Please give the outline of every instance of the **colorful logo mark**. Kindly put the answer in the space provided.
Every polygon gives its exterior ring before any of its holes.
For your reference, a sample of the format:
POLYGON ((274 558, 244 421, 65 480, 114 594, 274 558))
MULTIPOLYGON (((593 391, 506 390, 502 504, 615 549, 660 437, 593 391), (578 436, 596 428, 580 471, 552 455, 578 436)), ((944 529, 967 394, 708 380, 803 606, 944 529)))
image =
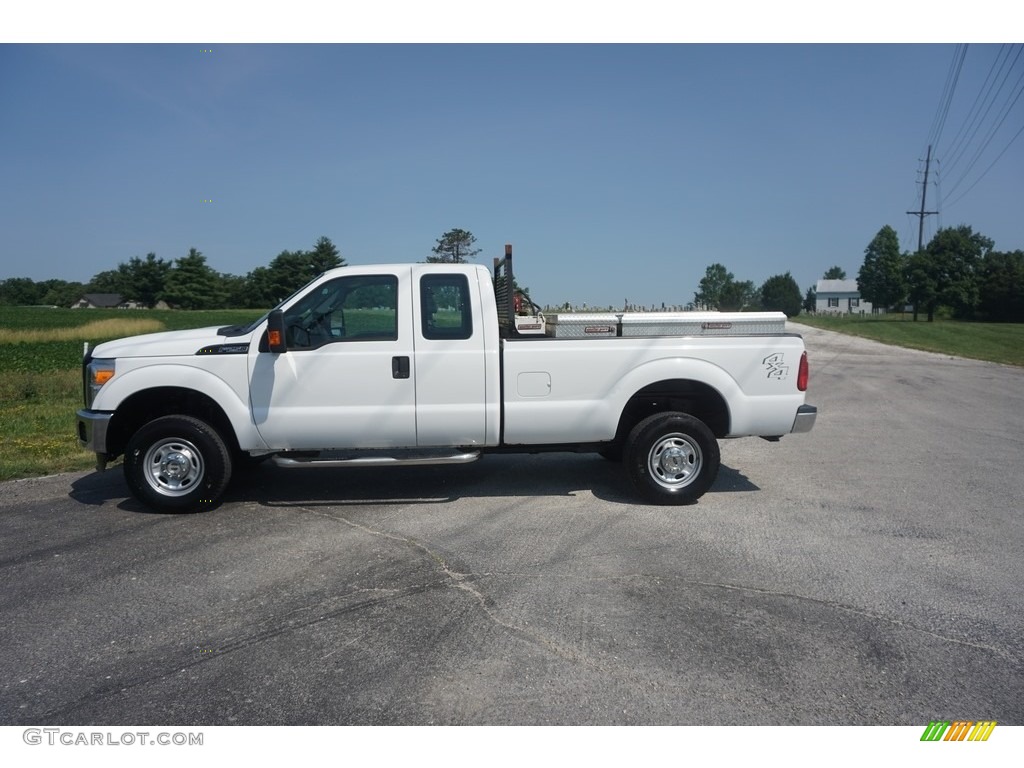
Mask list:
POLYGON ((920 741, 987 741, 998 722, 994 721, 931 721, 921 737, 920 741))

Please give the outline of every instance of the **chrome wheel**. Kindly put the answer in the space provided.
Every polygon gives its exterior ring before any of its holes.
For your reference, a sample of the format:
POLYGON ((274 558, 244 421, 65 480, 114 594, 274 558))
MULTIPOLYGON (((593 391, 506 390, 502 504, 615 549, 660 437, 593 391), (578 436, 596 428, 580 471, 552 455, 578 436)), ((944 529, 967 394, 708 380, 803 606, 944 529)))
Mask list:
POLYGON ((632 429, 625 443, 624 466, 633 484, 650 503, 680 505, 694 502, 708 490, 714 481, 720 465, 720 453, 716 437, 704 423, 694 416, 681 412, 664 412, 649 416, 632 429))
POLYGON ((130 439, 124 453, 124 474, 132 493, 147 506, 159 512, 191 512, 216 506, 230 480, 232 469, 231 454, 217 430, 204 421, 188 415, 171 415, 157 418, 141 426, 130 439))
POLYGON ((648 457, 648 466, 651 477, 655 482, 669 489, 678 489, 691 483, 701 472, 702 454, 699 446, 687 435, 675 433, 664 436, 651 447, 648 457))
POLYGON ((205 472, 203 457, 199 450, 191 443, 185 440, 170 438, 152 445, 146 453, 143 462, 145 479, 152 488, 160 494, 173 497, 182 496, 193 491, 202 480, 205 472))

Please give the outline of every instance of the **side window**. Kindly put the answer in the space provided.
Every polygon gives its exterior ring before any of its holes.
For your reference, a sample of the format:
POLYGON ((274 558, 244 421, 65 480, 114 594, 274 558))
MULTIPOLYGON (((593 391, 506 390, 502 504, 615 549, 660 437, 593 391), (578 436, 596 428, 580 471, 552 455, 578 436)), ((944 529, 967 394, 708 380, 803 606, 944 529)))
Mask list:
POLYGON ((451 339, 469 339, 473 332, 468 278, 464 275, 448 275, 436 274, 423 276, 420 281, 421 327, 424 338, 432 340, 451 339))
POLYGON ((284 317, 288 349, 313 349, 328 343, 347 341, 374 340, 397 341, 397 277, 390 275, 339 277, 316 288, 287 310, 284 317))

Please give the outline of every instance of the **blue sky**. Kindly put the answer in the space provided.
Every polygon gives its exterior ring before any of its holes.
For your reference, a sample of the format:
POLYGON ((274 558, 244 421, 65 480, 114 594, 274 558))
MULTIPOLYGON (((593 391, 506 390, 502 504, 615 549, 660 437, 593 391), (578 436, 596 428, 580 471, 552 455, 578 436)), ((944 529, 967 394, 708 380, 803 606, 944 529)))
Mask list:
MULTIPOLYGON (((804 292, 830 265, 839 264, 854 278, 868 243, 885 223, 897 229, 904 249, 916 246, 920 171, 956 48, 953 44, 410 45, 265 45, 204 43, 167 45, 0 44, 0 277, 81 280, 148 252, 173 260, 196 246, 218 272, 244 274, 286 249, 310 248, 320 235, 330 236, 350 264, 423 260, 441 233, 456 226, 475 233, 485 265, 513 242, 519 280, 539 303, 686 304, 709 263, 722 262, 739 278, 756 282, 789 270, 804 292)), ((925 239, 939 226, 971 225, 1005 250, 1024 248, 1024 136, 1011 141, 1024 124, 1024 98, 1009 106, 1024 74, 1024 57, 1007 59, 1007 91, 960 142, 967 150, 947 176, 955 139, 1003 49, 994 43, 969 46, 935 155, 928 204, 925 239), (988 146, 980 149, 1004 104, 1007 114, 988 146)))

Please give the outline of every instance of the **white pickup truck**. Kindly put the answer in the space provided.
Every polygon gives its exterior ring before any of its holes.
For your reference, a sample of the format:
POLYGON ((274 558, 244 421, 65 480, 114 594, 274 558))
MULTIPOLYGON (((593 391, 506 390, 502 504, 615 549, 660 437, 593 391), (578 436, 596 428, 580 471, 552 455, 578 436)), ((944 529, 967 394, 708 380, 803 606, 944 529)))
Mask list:
POLYGON ((802 337, 786 332, 782 313, 679 313, 541 314, 514 289, 510 246, 504 259, 495 259, 494 271, 472 264, 353 265, 326 272, 251 325, 159 333, 106 342, 87 352, 83 364, 85 407, 78 412, 78 436, 82 446, 96 453, 98 470, 122 454, 126 480, 139 501, 158 511, 181 512, 216 506, 230 480, 233 466, 267 457, 283 467, 332 467, 467 463, 488 452, 590 451, 621 462, 642 498, 654 504, 684 504, 698 499, 713 484, 721 462, 717 439, 750 436, 776 440, 786 433, 810 431, 817 409, 804 403, 809 371, 802 337))

